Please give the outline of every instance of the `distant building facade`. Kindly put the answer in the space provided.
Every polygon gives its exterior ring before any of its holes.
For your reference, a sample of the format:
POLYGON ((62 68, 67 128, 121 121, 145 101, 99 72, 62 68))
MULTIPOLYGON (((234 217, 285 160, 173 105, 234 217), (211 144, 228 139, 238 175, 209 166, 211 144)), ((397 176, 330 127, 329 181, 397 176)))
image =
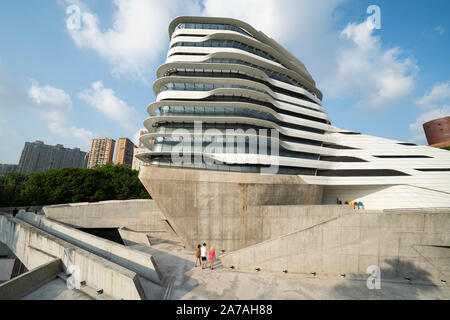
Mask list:
POLYGON ((429 121, 424 123, 423 126, 428 143, 430 146, 440 148, 450 146, 450 116, 445 117, 429 121))
POLYGON ((146 163, 135 156, 139 155, 139 154, 148 152, 148 149, 146 148, 141 148, 135 147, 133 160, 132 169, 135 170, 139 171, 141 167, 142 166, 146 163))
POLYGON ((135 144, 127 138, 119 138, 117 145, 115 160, 115 164, 120 164, 129 166, 130 168, 132 167, 135 144))
MULTIPOLYGON (((137 148, 135 145, 134 150, 133 160, 132 169, 135 170, 139 171, 141 166, 145 164, 145 162, 136 157, 139 154, 144 153, 149 151, 139 139, 139 145, 137 148)), ((146 130, 140 130, 140 137, 144 135, 150 133, 146 130)))
POLYGON ((0 175, 4 175, 12 172, 16 172, 18 168, 18 165, 14 164, 0 164, 0 175))
POLYGON ((86 154, 88 153, 82 151, 78 148, 69 149, 60 144, 55 146, 47 145, 42 141, 38 140, 34 142, 26 142, 23 150, 21 156, 17 170, 18 172, 26 174, 37 172, 43 172, 52 169, 60 169, 69 167, 86 168, 86 154))
POLYGON ((100 167, 113 162, 113 158, 115 145, 115 140, 106 138, 92 139, 91 149, 89 153, 89 158, 87 167, 90 168, 100 167))

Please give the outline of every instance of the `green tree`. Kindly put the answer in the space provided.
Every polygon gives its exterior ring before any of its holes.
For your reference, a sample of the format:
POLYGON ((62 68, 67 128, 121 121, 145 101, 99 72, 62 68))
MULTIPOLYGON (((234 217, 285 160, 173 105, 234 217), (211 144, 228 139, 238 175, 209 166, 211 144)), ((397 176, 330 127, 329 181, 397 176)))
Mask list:
POLYGON ((150 197, 138 178, 138 171, 131 170, 129 167, 121 165, 108 165, 94 169, 68 168, 54 170, 28 175, 18 175, 16 179, 8 178, 8 183, 4 183, 4 188, 0 189, 1 202, 1 206, 20 206, 43 205, 83 202, 93 202, 111 200, 149 199, 150 197))
POLYGON ((7 207, 11 205, 14 201, 17 195, 23 187, 29 176, 24 174, 16 173, 9 173, 0 177, 0 207, 7 207))

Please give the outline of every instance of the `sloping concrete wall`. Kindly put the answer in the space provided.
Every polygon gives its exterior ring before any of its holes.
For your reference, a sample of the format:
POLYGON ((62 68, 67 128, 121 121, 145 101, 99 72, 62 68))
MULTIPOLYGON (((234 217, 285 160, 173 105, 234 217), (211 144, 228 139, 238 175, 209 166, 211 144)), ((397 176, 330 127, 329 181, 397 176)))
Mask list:
POLYGON ((61 263, 61 259, 56 259, 51 261, 25 273, 7 282, 0 285, 0 300, 15 300, 25 295, 34 289, 42 285, 48 281, 57 277, 58 273, 60 273, 62 269, 61 263))
POLYGON ((151 242, 147 234, 140 232, 133 231, 126 228, 119 228, 119 233, 125 245, 129 246, 133 246, 134 245, 139 244, 150 247, 151 246, 151 242))
POLYGON ((344 214, 313 226, 221 256, 220 259, 225 267, 234 266, 237 270, 254 271, 257 267, 264 271, 281 273, 284 269, 291 273, 309 274, 315 272, 319 275, 335 277, 345 274, 347 278, 367 278, 366 269, 372 265, 380 266, 382 279, 399 279, 410 278, 414 281, 440 284, 441 280, 450 281, 450 213, 387 212, 360 210, 353 213, 344 214))
POLYGON ((286 205, 308 205, 321 204, 323 187, 314 185, 308 185, 299 176, 271 175, 182 169, 162 168, 155 166, 143 166, 140 171, 139 177, 146 188, 187 248, 193 249, 199 244, 205 242, 214 246, 218 252, 222 250, 231 251, 248 246, 264 239, 262 231, 246 221, 251 218, 248 208, 257 206, 286 205))
POLYGON ((127 200, 125 201, 109 201, 94 203, 83 203, 56 205, 43 207, 46 217, 80 228, 116 228, 125 227, 136 231, 140 231, 157 235, 167 233, 165 218, 156 204, 154 200, 127 200))
POLYGON ((163 278, 152 255, 131 249, 122 245, 109 240, 103 239, 95 236, 64 225, 46 218, 42 216, 38 216, 32 213, 22 212, 15 217, 24 221, 57 237, 88 251, 113 262, 137 273, 156 283, 160 284, 163 278))
POLYGON ((87 285, 97 290, 103 289, 104 293, 116 299, 136 300, 145 299, 145 294, 143 290, 137 274, 114 263, 89 252, 45 232, 19 219, 14 218, 11 216, 0 214, 0 241, 7 245, 29 270, 58 258, 62 261, 63 270, 67 271, 70 266, 75 266, 80 271, 80 281, 86 281, 87 285))
POLYGON ((0 259, 0 283, 10 280, 11 278, 12 273, 14 265, 16 259, 0 259))
POLYGON ((255 236, 249 240, 247 244, 251 245, 262 242, 266 240, 271 239, 296 231, 308 228, 344 214, 351 214, 357 212, 354 207, 348 206, 326 205, 286 205, 282 206, 247 206, 247 215, 244 222, 248 231, 255 236))

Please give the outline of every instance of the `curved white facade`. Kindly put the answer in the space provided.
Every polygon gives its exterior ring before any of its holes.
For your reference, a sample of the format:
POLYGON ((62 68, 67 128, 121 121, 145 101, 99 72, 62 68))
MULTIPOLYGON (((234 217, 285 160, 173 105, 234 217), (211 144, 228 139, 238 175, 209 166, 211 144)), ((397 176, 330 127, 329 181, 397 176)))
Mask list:
POLYGON ((140 138, 150 151, 138 156, 149 164, 165 166, 239 172, 259 173, 275 163, 279 166, 278 174, 300 175, 303 180, 310 184, 325 186, 324 203, 329 204, 354 201, 362 202, 366 208, 450 207, 450 152, 428 147, 414 146, 396 141, 358 134, 332 126, 326 110, 322 105, 322 94, 304 65, 272 39, 245 23, 234 19, 202 17, 178 17, 169 26, 170 46, 166 63, 159 68, 153 88, 158 99, 148 107, 150 118, 143 122, 150 133, 140 138), (181 140, 187 133, 190 137, 192 157, 199 156, 204 160, 194 163, 174 163, 172 156, 181 140), (208 144, 220 141, 216 132, 225 133, 227 129, 235 130, 231 137, 245 142, 240 149, 237 143, 227 145, 225 140, 220 142, 223 148, 208 149, 208 144), (201 142, 194 134, 197 123, 201 122, 201 142), (267 143, 271 152, 261 154, 260 149, 264 149, 267 143), (257 150, 250 144, 257 140, 257 150), (279 152, 273 152, 274 146, 279 147, 279 152), (214 164, 203 159, 215 160, 214 164), (216 134, 211 134, 213 128, 216 134))

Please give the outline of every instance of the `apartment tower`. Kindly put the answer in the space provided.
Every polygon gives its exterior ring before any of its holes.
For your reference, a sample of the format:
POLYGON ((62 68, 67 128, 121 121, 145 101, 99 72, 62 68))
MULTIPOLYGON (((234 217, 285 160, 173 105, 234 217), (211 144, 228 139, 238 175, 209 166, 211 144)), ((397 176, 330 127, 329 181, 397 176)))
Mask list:
POLYGON ((115 145, 115 140, 106 138, 99 138, 97 139, 93 139, 92 141, 90 153, 89 152, 88 168, 93 168, 100 167, 113 162, 113 158, 115 145))
POLYGON ((86 168, 86 153, 77 148, 69 149, 60 144, 55 146, 47 145, 42 141, 38 140, 34 142, 25 142, 24 146, 18 166, 17 171, 26 174, 37 172, 43 172, 52 169, 59 169, 69 167, 86 168))
POLYGON ((115 159, 115 164, 119 164, 126 165, 130 167, 132 166, 133 160, 134 150, 135 146, 133 142, 132 142, 127 138, 119 138, 118 142, 117 143, 117 147, 115 159))

